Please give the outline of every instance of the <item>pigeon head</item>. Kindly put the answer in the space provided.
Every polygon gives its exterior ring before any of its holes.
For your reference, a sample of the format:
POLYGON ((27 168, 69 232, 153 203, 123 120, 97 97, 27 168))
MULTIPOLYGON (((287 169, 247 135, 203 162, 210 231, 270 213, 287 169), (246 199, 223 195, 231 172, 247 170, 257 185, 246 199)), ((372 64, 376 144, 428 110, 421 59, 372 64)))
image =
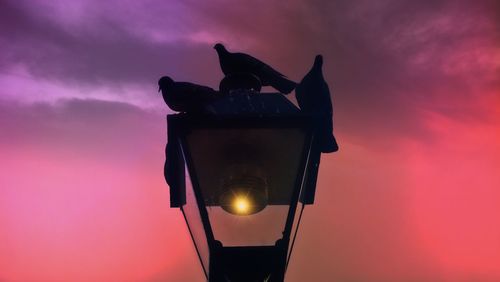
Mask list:
POLYGON ((171 79, 171 78, 167 76, 162 76, 158 82, 159 90, 158 88, 159 93, 160 91, 167 88, 175 82, 171 79))
POLYGON ((224 46, 223 44, 219 43, 217 43, 213 48, 218 52, 222 52, 227 51, 224 46))
POLYGON ((323 59, 322 55, 318 55, 315 57, 314 66, 320 68, 321 68, 323 64, 323 59))

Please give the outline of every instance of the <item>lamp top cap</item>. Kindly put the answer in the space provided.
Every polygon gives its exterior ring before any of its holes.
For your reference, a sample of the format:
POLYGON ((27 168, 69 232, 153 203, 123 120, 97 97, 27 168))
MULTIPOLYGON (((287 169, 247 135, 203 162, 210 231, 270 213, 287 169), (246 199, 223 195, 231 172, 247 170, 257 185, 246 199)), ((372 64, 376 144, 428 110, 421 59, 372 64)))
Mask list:
POLYGON ((273 115, 278 114, 294 114, 300 111, 298 108, 280 93, 260 93, 249 90, 242 90, 237 93, 229 94, 215 101, 207 106, 208 112, 215 115, 263 114, 269 114, 273 115))

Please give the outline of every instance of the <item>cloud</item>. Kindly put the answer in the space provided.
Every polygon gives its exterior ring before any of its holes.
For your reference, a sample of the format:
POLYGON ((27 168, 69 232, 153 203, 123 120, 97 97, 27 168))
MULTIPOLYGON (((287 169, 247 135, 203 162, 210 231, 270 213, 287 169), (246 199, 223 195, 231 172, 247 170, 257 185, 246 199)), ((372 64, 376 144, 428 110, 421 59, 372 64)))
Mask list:
POLYGON ((133 152, 139 152, 151 154, 153 152, 163 155, 166 130, 165 118, 157 112, 144 110, 136 106, 124 103, 95 100, 67 99, 58 101, 54 104, 42 103, 29 104, 15 103, 11 101, 1 101, 0 108, 2 134, 0 138, 0 143, 2 147, 18 151, 22 148, 57 152, 62 155, 66 154, 75 155, 86 154, 88 158, 105 159, 111 161, 115 158, 125 160, 133 156, 133 152))
MULTIPOLYGON (((113 19, 105 20, 104 15, 91 20, 91 24, 83 20, 81 25, 76 24, 70 28, 65 24, 65 20, 57 17, 65 13, 47 14, 37 10, 37 5, 21 5, 15 6, 6 1, 2 10, 5 15, 13 15, 3 19, 4 29, 2 33, 2 40, 5 51, 3 57, 5 64, 3 71, 9 72, 12 66, 21 65, 25 67, 29 73, 38 78, 61 81, 76 87, 83 85, 101 86, 134 85, 156 84, 157 79, 164 73, 175 73, 180 79, 206 72, 207 53, 214 53, 213 49, 197 44, 188 44, 177 39, 172 42, 163 43, 150 41, 142 34, 132 31, 128 27, 113 19), (200 66, 189 69, 185 66, 195 62, 200 66)), ((202 81, 203 76, 199 75, 202 81)))
POLYGON ((276 3, 269 3, 242 8, 221 1, 218 5, 197 3, 190 6, 195 15, 199 17, 206 31, 214 37, 218 34, 234 35, 227 42, 230 47, 258 54, 262 58, 281 69, 286 69, 289 76, 298 80, 310 66, 314 53, 326 53, 325 73, 333 91, 338 129, 353 136, 385 143, 388 136, 395 137, 403 135, 409 138, 417 138, 427 134, 421 119, 421 110, 431 110, 453 115, 457 117, 481 115, 482 108, 475 106, 478 93, 491 90, 491 83, 498 80, 494 35, 494 19, 488 11, 490 4, 471 4, 464 1, 454 5, 445 1, 434 4, 425 2, 416 4, 388 1, 376 4, 371 3, 351 4, 347 2, 323 3, 318 1, 305 5, 299 2, 289 2, 286 6, 276 3), (469 68, 459 71, 449 71, 463 58, 469 68), (420 62, 418 66, 413 65, 424 53, 429 58, 420 62), (397 47, 392 45, 397 42, 403 45, 397 47), (264 11, 260 9, 263 5, 268 8, 264 11), (447 52, 451 45, 454 51, 447 52), (360 133, 358 128, 363 128, 364 132, 360 133))
MULTIPOLYGON (((496 48, 495 16, 490 9, 494 3, 451 2, 447 1, 430 2, 386 1, 374 3, 369 1, 354 3, 346 1, 329 2, 311 1, 306 4, 299 1, 290 1, 285 5, 278 2, 261 1, 250 5, 235 5, 223 0, 207 3, 196 1, 172 2, 167 5, 152 1, 123 5, 111 2, 78 1, 72 4, 63 5, 20 2, 4 2, 2 40, 5 47, 3 72, 11 72, 20 67, 33 77, 31 84, 38 84, 41 80, 67 87, 57 91, 63 97, 64 89, 76 91, 79 98, 106 95, 111 99, 145 105, 154 104, 152 92, 160 75, 171 75, 178 80, 191 81, 216 87, 222 76, 212 44, 218 41, 226 42, 230 50, 249 52, 273 65, 293 79, 299 80, 310 67, 315 53, 323 53, 325 57, 325 73, 334 97, 338 130, 360 139, 369 138, 382 144, 388 135, 414 137, 426 134, 420 115, 422 109, 458 115, 475 115, 478 111, 475 107, 463 107, 475 100, 478 93, 498 86, 499 63, 496 48), (453 106, 442 108, 448 99, 453 106)), ((12 89, 23 86, 19 83, 10 83, 12 89)))

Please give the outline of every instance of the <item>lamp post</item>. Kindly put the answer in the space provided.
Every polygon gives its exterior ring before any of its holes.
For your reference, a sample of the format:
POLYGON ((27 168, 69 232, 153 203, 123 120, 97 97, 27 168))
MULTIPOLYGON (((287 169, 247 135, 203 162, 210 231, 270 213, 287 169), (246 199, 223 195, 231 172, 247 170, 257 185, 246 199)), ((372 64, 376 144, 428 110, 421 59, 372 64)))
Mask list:
POLYGON ((228 94, 210 106, 214 114, 182 113, 167 116, 169 142, 167 146, 167 162, 165 175, 170 186, 171 207, 180 208, 184 216, 204 272, 208 281, 283 281, 304 206, 313 203, 320 152, 315 144, 316 123, 313 117, 303 113, 279 93, 260 94, 249 90, 243 90, 238 93, 228 94))

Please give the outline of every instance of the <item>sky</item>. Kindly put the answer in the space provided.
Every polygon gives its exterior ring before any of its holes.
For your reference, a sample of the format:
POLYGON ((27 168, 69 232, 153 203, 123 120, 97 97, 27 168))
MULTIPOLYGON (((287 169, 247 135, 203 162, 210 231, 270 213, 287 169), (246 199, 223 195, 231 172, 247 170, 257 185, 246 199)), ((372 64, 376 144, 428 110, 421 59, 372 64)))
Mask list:
POLYGON ((307 206, 285 281, 500 281, 500 273, 500 93, 500 6, 498 1, 433 0, 285 1, 189 1, 0 0, 0 237, 0 281, 203 281, 202 269, 179 210, 169 208, 169 190, 163 178, 164 147, 166 140, 165 114, 172 114, 157 91, 157 80, 164 75, 217 88, 222 76, 213 44, 223 42, 230 51, 246 52, 262 59, 293 80, 300 81, 312 65, 315 54, 324 55, 324 72, 334 103, 335 132, 341 151, 322 156, 315 205, 307 206))

